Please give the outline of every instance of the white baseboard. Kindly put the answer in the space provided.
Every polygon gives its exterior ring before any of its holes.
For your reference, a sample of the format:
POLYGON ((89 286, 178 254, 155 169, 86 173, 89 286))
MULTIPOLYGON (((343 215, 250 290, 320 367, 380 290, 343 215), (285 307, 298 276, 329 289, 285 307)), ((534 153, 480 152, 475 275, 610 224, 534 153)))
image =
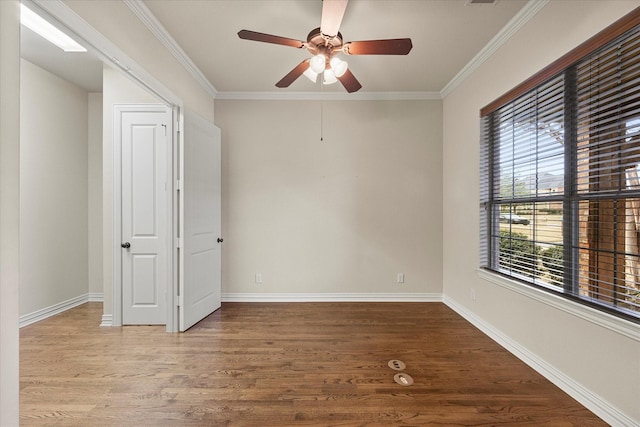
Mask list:
POLYGON ((547 362, 480 318, 453 299, 444 295, 443 302, 475 326, 484 333, 565 392, 612 426, 628 427, 640 425, 639 420, 634 420, 599 396, 575 381, 570 377, 547 362))
POLYGON ((100 327, 112 327, 113 325, 113 318, 112 314, 103 314, 101 322, 100 327))
POLYGON ((20 328, 37 322, 58 314, 87 302, 91 301, 90 296, 91 294, 84 294, 39 310, 23 315, 19 316, 19 326, 20 328))
POLYGON ((104 294, 101 292, 92 292, 88 293, 88 301, 91 302, 103 302, 104 300, 104 294))
POLYGON ((442 293, 222 293, 221 298, 222 302, 442 302, 442 293))

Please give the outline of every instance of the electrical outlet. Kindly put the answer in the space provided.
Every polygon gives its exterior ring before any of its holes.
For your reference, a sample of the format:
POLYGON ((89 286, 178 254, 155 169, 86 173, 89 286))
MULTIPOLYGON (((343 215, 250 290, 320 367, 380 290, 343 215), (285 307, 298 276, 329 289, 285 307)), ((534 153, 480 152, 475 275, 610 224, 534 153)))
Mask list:
POLYGON ((262 282, 262 274, 260 273, 256 273, 255 276, 255 283, 257 284, 261 284, 262 282))
POLYGON ((470 291, 470 296, 471 300, 475 301, 476 299, 476 292, 474 288, 471 288, 470 291))
POLYGON ((404 273, 398 273, 397 276, 397 283, 404 283, 405 281, 404 273))

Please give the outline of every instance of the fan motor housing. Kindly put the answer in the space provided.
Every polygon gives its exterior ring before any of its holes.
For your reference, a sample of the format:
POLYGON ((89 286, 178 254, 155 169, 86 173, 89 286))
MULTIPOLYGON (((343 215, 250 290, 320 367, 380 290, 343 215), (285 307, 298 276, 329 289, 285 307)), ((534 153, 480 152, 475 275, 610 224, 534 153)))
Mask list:
POLYGON ((333 37, 322 34, 320 27, 313 29, 308 35, 307 40, 308 45, 307 50, 314 56, 320 53, 324 54, 328 58, 329 58, 342 49, 343 43, 342 35, 339 31, 337 36, 333 37))

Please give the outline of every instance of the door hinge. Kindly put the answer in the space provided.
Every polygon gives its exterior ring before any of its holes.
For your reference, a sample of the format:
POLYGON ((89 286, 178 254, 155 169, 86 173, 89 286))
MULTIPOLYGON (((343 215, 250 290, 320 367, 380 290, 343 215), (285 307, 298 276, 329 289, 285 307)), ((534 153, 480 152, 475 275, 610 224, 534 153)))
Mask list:
POLYGON ((177 299, 177 306, 179 307, 183 307, 184 305, 184 296, 182 295, 178 295, 176 301, 177 299))
POLYGON ((183 181, 181 180, 177 180, 176 183, 176 187, 177 191, 183 191, 183 181))
POLYGON ((167 133, 167 125, 165 124, 161 124, 161 125, 164 129, 164 134, 166 137, 167 133))
POLYGON ((185 240, 181 237, 177 237, 179 238, 176 238, 176 248, 182 248, 184 241, 185 240))

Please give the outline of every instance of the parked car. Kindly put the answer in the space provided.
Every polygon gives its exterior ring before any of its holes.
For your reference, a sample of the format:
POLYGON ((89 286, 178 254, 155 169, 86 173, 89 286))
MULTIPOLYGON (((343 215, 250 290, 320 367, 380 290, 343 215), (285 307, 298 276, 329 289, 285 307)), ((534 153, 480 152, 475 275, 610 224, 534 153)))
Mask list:
POLYGON ((520 224, 524 225, 528 225, 530 224, 530 220, 528 219, 512 213, 507 213, 505 214, 500 214, 499 220, 501 223, 520 224))

